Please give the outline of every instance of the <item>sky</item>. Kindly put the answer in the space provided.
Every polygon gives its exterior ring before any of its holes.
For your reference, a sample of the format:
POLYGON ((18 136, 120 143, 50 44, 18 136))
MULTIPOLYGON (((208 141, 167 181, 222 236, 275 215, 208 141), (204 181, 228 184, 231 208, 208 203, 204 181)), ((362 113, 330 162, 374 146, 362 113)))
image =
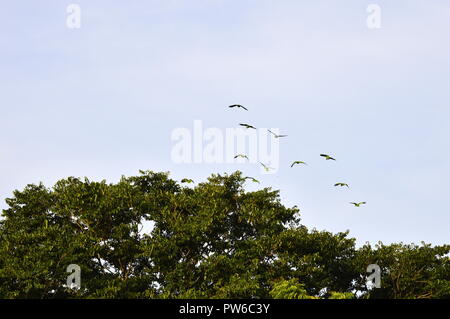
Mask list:
POLYGON ((80 9, 80 28, 69 28, 67 7, 73 2, 50 0, 34 1, 16 0, 0 2, 0 208, 7 208, 3 200, 28 184, 42 182, 50 188, 58 179, 72 176, 116 182, 123 176, 137 175, 139 170, 165 171, 176 180, 188 177, 199 183, 214 173, 230 173, 239 170, 260 180, 261 184, 246 183, 248 191, 268 186, 279 190, 284 206, 299 206, 303 224, 311 228, 336 232, 349 230, 358 244, 384 242, 450 244, 450 198, 448 194, 450 174, 450 41, 450 2, 442 0, 367 1, 355 0, 342 1, 252 0, 134 0, 126 1, 86 0, 74 2, 80 9), (195 121, 201 121, 204 128, 216 128, 223 132, 242 123, 249 123, 259 128, 275 128, 289 137, 279 140, 279 168, 274 174, 262 174, 258 163, 176 163, 171 155, 176 142, 172 138, 173 131, 184 127, 193 133, 195 121), (374 3, 380 7, 380 28, 369 28, 367 6, 374 3), (309 166, 289 168, 293 160, 304 160, 309 166), (227 108, 234 103, 245 105, 249 111, 227 108), (351 189, 335 188, 335 182, 347 182, 351 189), (351 201, 367 201, 360 209, 349 205, 351 201), (320 153, 331 154, 337 161, 324 161, 320 153))

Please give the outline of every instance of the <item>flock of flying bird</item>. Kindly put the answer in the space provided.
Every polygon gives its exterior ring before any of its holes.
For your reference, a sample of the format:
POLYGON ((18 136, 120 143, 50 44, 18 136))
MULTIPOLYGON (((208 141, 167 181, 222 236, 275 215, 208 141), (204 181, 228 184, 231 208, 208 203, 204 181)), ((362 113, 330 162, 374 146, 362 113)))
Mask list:
MULTIPOLYGON (((229 106, 229 108, 240 108, 248 112, 248 109, 242 105, 238 104, 234 104, 229 106)), ((307 163, 303 161, 294 161, 290 166, 291 168, 297 165, 307 165, 307 163)), ((243 123, 238 124, 247 129, 258 129, 250 124, 243 123)), ((350 188, 348 184, 343 182, 339 182, 334 184, 335 187, 345 187, 350 188)), ((336 159, 326 154, 321 154, 319 155, 328 161, 329 160, 336 161, 336 159)), ((279 135, 269 130, 267 131, 272 134, 276 138, 283 138, 288 136, 286 135, 279 135)), ((366 202, 349 202, 356 207, 360 207, 362 205, 366 204, 366 202)), ((261 162, 260 163, 266 172, 270 171, 272 168, 261 162)), ((233 158, 244 158, 249 160, 248 156, 243 154, 238 154, 233 158)), ((245 177, 245 178, 257 183, 261 183, 258 180, 252 177, 245 177)), ((185 183, 193 183, 193 180, 189 179, 184 179, 180 182, 185 183)))

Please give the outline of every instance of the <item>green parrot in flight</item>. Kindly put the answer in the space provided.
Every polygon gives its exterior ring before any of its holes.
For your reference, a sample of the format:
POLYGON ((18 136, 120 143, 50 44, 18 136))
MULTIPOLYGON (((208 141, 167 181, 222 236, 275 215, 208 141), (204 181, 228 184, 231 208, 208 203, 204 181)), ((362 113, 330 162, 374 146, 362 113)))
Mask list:
POLYGON ((334 184, 334 186, 346 187, 349 188, 349 185, 346 183, 339 182, 339 183, 334 184))
POLYGON ((270 130, 267 131, 274 135, 275 138, 279 138, 286 137, 289 135, 279 135, 275 133, 270 130))
POLYGON ((266 172, 268 172, 272 169, 274 169, 270 167, 261 162, 259 162, 263 167, 266 172))
POLYGON ((260 183, 258 180, 252 177, 247 177, 243 178, 246 180, 249 179, 253 182, 258 183, 260 183))
POLYGON ((326 154, 320 154, 320 156, 325 158, 327 160, 331 160, 335 161, 337 160, 332 157, 326 154))
POLYGON ((239 125, 244 127, 248 129, 255 129, 256 131, 256 127, 253 126, 245 123, 240 123, 239 125))
POLYGON ((302 161, 294 161, 291 165, 292 168, 294 165, 301 164, 307 165, 307 163, 302 161))
POLYGON ((239 154, 235 156, 234 155, 234 159, 239 158, 244 158, 248 160, 249 160, 249 159, 247 155, 239 154))
POLYGON ((232 104, 234 105, 230 105, 229 108, 241 108, 247 111, 249 110, 245 107, 239 104, 232 104))
POLYGON ((352 204, 356 207, 360 207, 362 205, 367 203, 365 202, 360 202, 358 203, 352 202, 349 203, 352 204))

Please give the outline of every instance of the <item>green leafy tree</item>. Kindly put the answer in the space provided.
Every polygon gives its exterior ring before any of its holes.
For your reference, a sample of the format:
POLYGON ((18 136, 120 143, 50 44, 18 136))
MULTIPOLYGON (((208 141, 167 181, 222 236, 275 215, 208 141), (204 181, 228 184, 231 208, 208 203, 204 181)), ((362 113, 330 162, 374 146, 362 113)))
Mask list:
MULTIPOLYGON (((384 245, 380 242, 374 247, 368 244, 359 249, 355 267, 362 273, 369 264, 377 264, 381 269, 381 288, 368 290, 362 289, 365 293, 363 298, 397 298, 406 299, 429 298, 450 298, 450 261, 449 257, 450 247, 449 245, 431 247, 433 246, 423 243, 420 245, 410 244, 412 245, 398 244, 384 245)), ((365 286, 365 279, 361 276, 358 281, 360 287, 365 286)))
POLYGON ((318 297, 308 295, 308 294, 303 284, 299 283, 297 279, 291 279, 289 280, 283 280, 276 282, 270 292, 270 296, 275 299, 318 299, 318 297))
POLYGON ((0 223, 0 297, 5 298, 293 298, 318 298, 345 299, 357 296, 364 298, 440 298, 449 296, 449 273, 448 247, 414 246, 397 245, 355 248, 355 241, 347 232, 334 234, 325 231, 309 230, 300 223, 298 207, 287 208, 281 204, 278 191, 266 188, 251 192, 244 190, 246 180, 239 172, 229 175, 212 175, 207 181, 194 186, 177 182, 169 178, 168 174, 146 171, 137 176, 122 177, 119 182, 111 184, 70 177, 59 181, 50 189, 42 185, 29 185, 6 200, 8 208, 3 211, 0 223), (368 290, 365 285, 366 266, 373 263, 379 264, 382 269, 383 287, 378 290, 368 290), (81 289, 73 290, 66 286, 67 268, 72 263, 81 267, 81 289), (143 225, 150 229, 144 232, 143 225))

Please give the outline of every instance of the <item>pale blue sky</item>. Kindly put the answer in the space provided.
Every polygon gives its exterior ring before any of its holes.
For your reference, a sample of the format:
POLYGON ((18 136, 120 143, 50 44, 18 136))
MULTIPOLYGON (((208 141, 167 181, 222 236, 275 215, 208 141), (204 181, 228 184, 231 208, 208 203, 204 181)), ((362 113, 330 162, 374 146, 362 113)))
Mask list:
POLYGON ((448 182, 450 178, 450 59, 450 3, 444 0, 366 1, 344 1, 252 0, 229 0, 77 1, 82 10, 82 27, 76 31, 66 28, 66 8, 71 2, 51 0, 34 1, 17 0, 0 2, 0 197, 3 201, 14 189, 42 181, 48 186, 66 176, 84 176, 116 182, 122 174, 133 175, 140 169, 171 172, 173 178, 188 177, 200 182, 212 173, 231 172, 238 169, 261 180, 261 187, 270 186, 280 190, 284 205, 300 207, 304 225, 335 232, 348 230, 360 245, 366 241, 450 243, 450 201, 448 182), (256 165, 196 164, 174 164, 171 159, 171 132, 178 127, 192 128, 194 120, 202 120, 205 127, 229 128, 246 121, 260 127, 277 127, 290 136, 280 145, 281 168, 276 175, 260 175, 256 165), (366 27, 366 6, 371 3, 380 4, 382 11, 382 29, 371 30, 366 27), (231 103, 242 103, 251 110, 247 113, 226 109, 231 103), (296 159, 308 161, 310 166, 292 169, 288 165, 296 159), (336 163, 326 162, 317 155, 326 152, 339 159, 336 163), (335 189, 332 185, 338 181, 349 182, 351 190, 335 189), (358 209, 350 206, 349 201, 368 201, 367 206, 358 209))

